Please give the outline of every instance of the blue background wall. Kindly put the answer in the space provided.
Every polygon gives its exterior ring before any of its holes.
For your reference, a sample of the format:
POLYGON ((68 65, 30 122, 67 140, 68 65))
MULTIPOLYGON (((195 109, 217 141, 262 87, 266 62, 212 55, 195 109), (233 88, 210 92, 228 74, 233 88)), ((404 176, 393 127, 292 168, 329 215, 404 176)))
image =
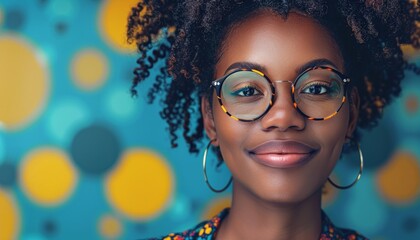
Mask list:
MULTIPOLYGON (((229 193, 215 194, 208 190, 203 180, 201 168, 201 155, 190 155, 182 141, 178 149, 170 149, 165 123, 159 117, 159 104, 147 105, 140 89, 140 98, 132 99, 128 91, 136 57, 132 46, 125 45, 125 18, 135 1, 65 0, 0 0, 0 239, 134 239, 183 230, 212 215, 229 204, 229 193)), ((339 225, 354 228, 374 239, 420 239, 420 78, 408 72, 401 97, 385 110, 384 118, 375 130, 365 133, 361 144, 365 157, 365 171, 360 182, 351 190, 337 191, 328 185, 323 204, 330 217, 339 225)), ((354 178, 358 168, 357 155, 351 155, 340 161, 333 175, 342 181, 354 178)), ((229 179, 229 174, 213 172, 212 183, 221 185, 229 179)), ((420 63, 420 54, 406 47, 406 58, 420 63)), ((143 90, 151 83, 145 83, 143 90)))

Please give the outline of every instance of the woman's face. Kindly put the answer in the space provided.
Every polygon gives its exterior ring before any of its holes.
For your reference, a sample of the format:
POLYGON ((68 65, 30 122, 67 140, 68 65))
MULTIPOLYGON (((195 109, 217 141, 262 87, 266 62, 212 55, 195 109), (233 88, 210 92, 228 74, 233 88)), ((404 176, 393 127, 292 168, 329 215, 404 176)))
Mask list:
MULTIPOLYGON (((357 111, 346 102, 337 115, 328 120, 320 121, 309 120, 299 113, 293 106, 290 83, 275 82, 276 98, 270 110, 261 118, 252 122, 238 121, 228 116, 221 108, 214 92, 212 107, 212 111, 206 111, 210 105, 204 101, 202 108, 205 128, 210 139, 216 139, 214 144, 219 146, 224 160, 232 174, 236 188, 252 194, 257 197, 271 202, 283 202, 294 203, 304 200, 321 189, 339 157, 346 135, 350 136, 356 124, 357 111)), ((259 65, 265 69, 259 69, 272 80, 294 81, 302 68, 309 63, 321 60, 321 65, 331 67, 343 73, 344 63, 337 44, 323 27, 311 18, 292 12, 286 19, 264 10, 234 27, 225 39, 221 57, 216 66, 215 80, 236 69, 231 67, 245 62, 259 65)))

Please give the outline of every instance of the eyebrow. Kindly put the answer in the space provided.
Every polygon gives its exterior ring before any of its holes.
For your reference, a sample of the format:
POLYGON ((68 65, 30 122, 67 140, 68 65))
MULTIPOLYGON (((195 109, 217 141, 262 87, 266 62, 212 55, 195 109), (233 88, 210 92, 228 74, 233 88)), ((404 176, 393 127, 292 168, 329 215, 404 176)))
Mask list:
MULTIPOLYGON (((298 67, 295 71, 297 75, 301 73, 309 68, 317 66, 324 66, 329 65, 336 69, 337 69, 337 66, 331 61, 325 58, 320 58, 318 59, 314 59, 298 67)), ((241 61, 243 62, 236 62, 232 64, 226 69, 225 74, 230 70, 235 69, 244 69, 242 68, 250 69, 254 69, 262 72, 264 73, 268 72, 264 66, 257 63, 251 62, 241 61)))
POLYGON ((225 74, 230 70, 235 69, 242 69, 244 68, 249 69, 253 69, 258 70, 262 72, 267 72, 266 68, 263 66, 257 63, 242 61, 244 62, 236 62, 232 64, 226 69, 225 74))
POLYGON ((322 58, 318 59, 314 59, 304 64, 296 69, 296 73, 299 74, 310 68, 317 66, 324 66, 329 65, 333 67, 334 69, 338 70, 337 66, 331 61, 325 58, 322 58))

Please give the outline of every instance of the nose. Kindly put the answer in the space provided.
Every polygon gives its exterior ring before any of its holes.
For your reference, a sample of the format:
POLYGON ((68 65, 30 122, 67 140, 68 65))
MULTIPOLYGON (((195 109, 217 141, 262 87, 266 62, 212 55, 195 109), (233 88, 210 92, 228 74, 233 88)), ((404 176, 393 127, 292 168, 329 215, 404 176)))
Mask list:
POLYGON ((268 112, 262 117, 261 122, 263 129, 268 131, 275 130, 282 131, 286 131, 290 129, 299 130, 303 130, 306 124, 306 120, 304 116, 300 114, 293 104, 292 95, 293 83, 290 81, 279 80, 274 82, 276 91, 274 102, 268 112))

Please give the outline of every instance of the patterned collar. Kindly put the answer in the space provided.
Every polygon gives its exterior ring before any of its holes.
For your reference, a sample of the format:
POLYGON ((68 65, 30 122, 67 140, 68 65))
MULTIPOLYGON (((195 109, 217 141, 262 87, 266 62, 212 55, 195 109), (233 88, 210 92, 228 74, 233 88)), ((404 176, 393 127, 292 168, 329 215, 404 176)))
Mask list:
MULTIPOLYGON (((217 231, 220 225, 223 220, 228 214, 230 209, 226 208, 221 212, 217 215, 208 221, 205 221, 199 224, 193 229, 187 230, 181 233, 172 233, 160 239, 167 240, 191 240, 195 239, 202 240, 211 240, 216 239, 217 231)), ((319 239, 322 240, 364 240, 368 238, 366 238, 353 230, 335 227, 326 214, 322 210, 322 230, 319 239)))

